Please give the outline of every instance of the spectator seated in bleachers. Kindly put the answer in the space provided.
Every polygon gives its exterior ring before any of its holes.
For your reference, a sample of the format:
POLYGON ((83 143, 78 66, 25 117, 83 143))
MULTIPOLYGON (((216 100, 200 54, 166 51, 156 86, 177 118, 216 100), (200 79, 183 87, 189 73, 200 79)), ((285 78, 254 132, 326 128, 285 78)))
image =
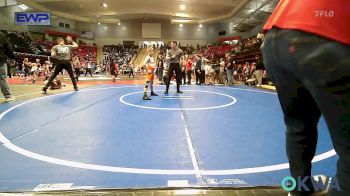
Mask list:
MULTIPOLYGON (((115 45, 107 45, 103 47, 103 51, 104 55, 103 64, 105 67, 110 67, 110 65, 114 62, 115 62, 120 66, 124 65, 128 65, 133 57, 137 52, 137 46, 133 46, 115 45)), ((119 68, 122 70, 122 67, 119 68)))

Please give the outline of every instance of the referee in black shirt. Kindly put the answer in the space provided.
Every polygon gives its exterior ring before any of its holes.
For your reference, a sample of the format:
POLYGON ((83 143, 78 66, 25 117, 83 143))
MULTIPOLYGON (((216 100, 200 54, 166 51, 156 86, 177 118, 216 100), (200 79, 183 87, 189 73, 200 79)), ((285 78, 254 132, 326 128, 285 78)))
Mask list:
POLYGON ((168 74, 166 82, 166 90, 164 94, 168 94, 170 83, 170 81, 173 75, 174 70, 175 71, 176 77, 177 89, 177 93, 182 93, 184 92, 180 91, 181 75, 180 61, 182 56, 184 54, 182 50, 177 47, 177 42, 173 42, 175 41, 171 42, 171 49, 167 52, 166 59, 167 62, 169 66, 168 67, 168 74))
POLYGON ((55 66, 54 70, 47 83, 44 87, 43 90, 43 94, 46 94, 48 88, 59 73, 60 72, 64 69, 66 69, 72 81, 75 91, 78 91, 78 89, 75 77, 73 73, 73 68, 70 62, 70 59, 71 53, 73 49, 78 47, 78 46, 72 39, 72 37, 68 36, 67 35, 66 40, 67 42, 73 44, 71 45, 66 45, 63 38, 57 38, 57 41, 58 45, 54 46, 51 51, 51 56, 55 58, 56 58, 55 66))

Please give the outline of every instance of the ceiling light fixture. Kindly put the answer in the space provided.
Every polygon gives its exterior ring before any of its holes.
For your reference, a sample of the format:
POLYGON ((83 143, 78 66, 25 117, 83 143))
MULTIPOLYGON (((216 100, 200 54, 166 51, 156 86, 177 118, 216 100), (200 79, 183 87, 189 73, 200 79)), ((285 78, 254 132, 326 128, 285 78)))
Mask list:
POLYGON ((199 28, 202 28, 204 26, 201 24, 199 24, 199 28))
POLYGON ((101 23, 99 22, 96 24, 101 25, 101 23))
POLYGON ((179 23, 177 24, 182 23, 186 23, 195 22, 193 20, 183 19, 172 19, 171 21, 172 25, 174 23, 179 23))
POLYGON ((17 6, 19 7, 23 10, 29 9, 27 8, 29 7, 23 4, 17 6))
POLYGON ((107 3, 102 3, 102 6, 106 8, 108 7, 107 3))
POLYGON ((119 22, 118 25, 119 26, 122 24, 119 22))
POLYGON ((175 13, 176 18, 177 17, 185 18, 189 18, 192 17, 188 14, 184 13, 175 13))
POLYGON ((183 10, 187 9, 186 8, 186 6, 182 4, 181 6, 180 4, 180 9, 183 10))
POLYGON ((253 9, 251 9, 250 8, 249 13, 255 12, 257 10, 253 9))
POLYGON ((179 27, 183 27, 183 26, 182 22, 180 25, 179 23, 179 27))

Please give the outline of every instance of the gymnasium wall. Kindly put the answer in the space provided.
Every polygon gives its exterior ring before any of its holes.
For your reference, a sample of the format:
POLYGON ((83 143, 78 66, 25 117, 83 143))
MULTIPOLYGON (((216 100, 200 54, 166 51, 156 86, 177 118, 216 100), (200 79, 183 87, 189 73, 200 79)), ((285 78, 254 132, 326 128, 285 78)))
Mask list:
POLYGON ((142 38, 151 38, 160 39, 162 38, 161 23, 142 23, 142 38))
POLYGON ((185 24, 181 30, 180 29, 178 24, 171 24, 170 21, 158 21, 155 23, 161 23, 161 39, 142 39, 142 23, 147 22, 143 20, 128 20, 126 21, 122 21, 121 25, 119 26, 115 24, 106 24, 96 25, 95 37, 97 45, 110 44, 115 44, 122 43, 123 40, 128 40, 137 42, 143 40, 145 41, 150 40, 154 41, 158 40, 165 41, 169 41, 173 40, 180 41, 182 45, 191 44, 195 46, 197 43, 201 45, 206 44, 206 29, 205 25, 200 29, 198 31, 198 25, 190 24, 185 24))
MULTIPOLYGON (((24 11, 20 8, 16 6, 10 6, 8 7, 1 7, 0 10, 0 29, 9 30, 14 30, 12 29, 20 30, 18 29, 28 30, 28 27, 26 26, 16 26, 14 25, 15 21, 14 18, 15 12, 22 12, 24 11)), ((29 11, 31 10, 27 10, 25 11, 29 11)))
POLYGON ((30 26, 29 25, 28 30, 33 32, 44 33, 46 29, 47 30, 50 30, 63 32, 72 33, 78 33, 78 31, 80 35, 80 31, 76 30, 76 26, 77 22, 76 21, 63 18, 61 18, 53 16, 51 20, 51 26, 30 26), (60 21, 62 23, 69 24, 70 28, 66 28, 60 27, 59 26, 60 21))
POLYGON ((94 32, 96 29, 96 24, 90 23, 78 22, 75 24, 75 28, 81 31, 89 31, 94 32))
POLYGON ((238 32, 231 29, 232 27, 229 22, 222 22, 214 24, 208 26, 207 37, 208 43, 211 43, 215 42, 220 38, 230 37, 237 36, 241 36, 242 38, 243 39, 255 36, 260 32, 262 31, 262 26, 263 28, 264 23, 255 27, 252 29, 246 32, 238 32), (225 35, 220 36, 219 33, 221 31, 225 31, 228 33, 225 35))

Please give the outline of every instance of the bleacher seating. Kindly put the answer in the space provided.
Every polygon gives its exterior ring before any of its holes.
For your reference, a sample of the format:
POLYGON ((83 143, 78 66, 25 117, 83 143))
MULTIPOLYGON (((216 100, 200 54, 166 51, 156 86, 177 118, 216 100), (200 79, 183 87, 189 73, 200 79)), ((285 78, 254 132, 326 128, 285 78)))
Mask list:
MULTIPOLYGON (((33 42, 26 31, 10 31, 2 30, 3 34, 4 32, 8 38, 9 38, 10 42, 13 46, 14 50, 18 56, 18 62, 20 62, 24 57, 31 58, 31 57, 36 58, 44 58, 39 55, 47 56, 45 58, 48 56, 50 56, 50 51, 53 46, 57 44, 55 43, 57 42, 44 40, 46 41, 38 40, 33 42)), ((87 58, 91 61, 96 64, 97 54, 97 46, 89 46, 81 44, 73 53, 74 56, 78 56, 81 58, 87 59, 87 58)))
POLYGON ((117 62, 120 65, 127 64, 131 63, 130 62, 134 57, 137 53, 137 46, 132 46, 134 45, 129 46, 125 45, 105 45, 103 48, 104 59, 104 63, 105 65, 109 65, 113 62, 117 62))

